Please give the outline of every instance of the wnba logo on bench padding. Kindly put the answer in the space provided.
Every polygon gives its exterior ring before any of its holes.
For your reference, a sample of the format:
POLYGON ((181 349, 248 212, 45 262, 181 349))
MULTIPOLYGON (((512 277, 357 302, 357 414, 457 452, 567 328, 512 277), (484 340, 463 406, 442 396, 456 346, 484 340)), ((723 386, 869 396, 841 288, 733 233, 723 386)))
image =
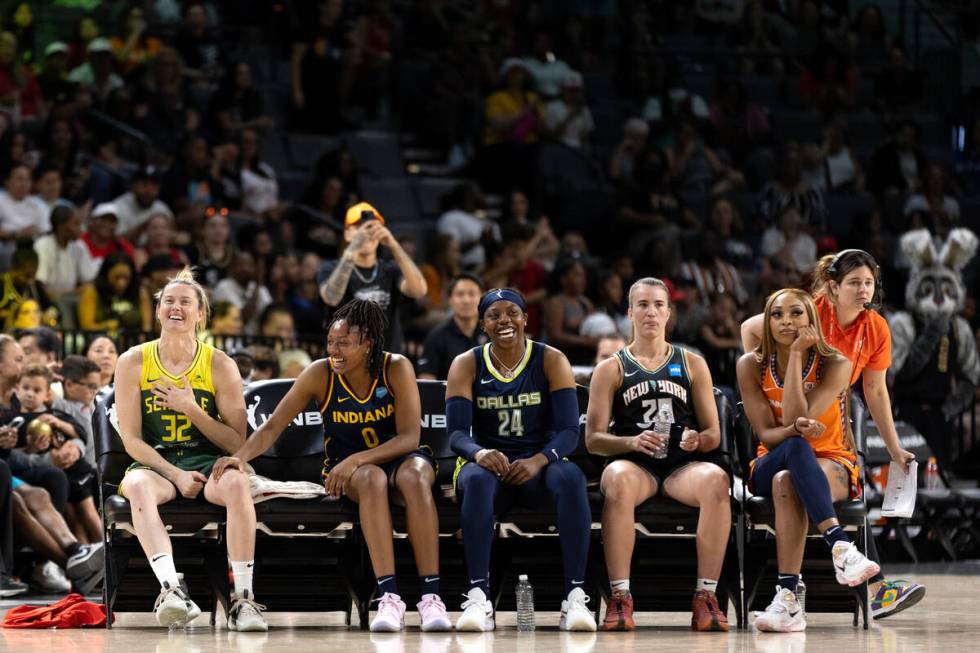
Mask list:
MULTIPOLYGON (((254 395, 250 404, 246 406, 247 421, 252 430, 256 430, 269 419, 270 413, 265 412, 261 413, 257 413, 258 408, 261 403, 262 399, 261 395, 254 395)), ((322 415, 317 411, 303 411, 298 414, 291 423, 297 426, 319 426, 323 424, 322 415)))

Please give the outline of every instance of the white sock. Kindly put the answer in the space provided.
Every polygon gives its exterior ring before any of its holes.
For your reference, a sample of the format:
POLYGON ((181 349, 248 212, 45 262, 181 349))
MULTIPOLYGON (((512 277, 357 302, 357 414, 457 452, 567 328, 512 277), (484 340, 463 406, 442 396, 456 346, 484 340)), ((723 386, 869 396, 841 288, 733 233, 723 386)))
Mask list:
POLYGON ((173 558, 171 554, 161 553, 151 555, 149 561, 152 569, 157 579, 163 588, 164 582, 168 583, 171 588, 179 588, 179 582, 173 558))
POLYGON ((254 561, 231 561, 232 571, 234 580, 235 592, 239 597, 243 596, 243 592, 247 590, 250 595, 255 595, 252 588, 254 561))
POLYGON ((611 580, 610 583, 611 590, 615 592, 617 591, 626 592, 630 591, 630 579, 623 579, 621 580, 611 580))
POLYGON ((717 588, 718 583, 717 580, 713 580, 704 578, 698 578, 697 581, 696 591, 705 590, 710 592, 715 593, 717 588))

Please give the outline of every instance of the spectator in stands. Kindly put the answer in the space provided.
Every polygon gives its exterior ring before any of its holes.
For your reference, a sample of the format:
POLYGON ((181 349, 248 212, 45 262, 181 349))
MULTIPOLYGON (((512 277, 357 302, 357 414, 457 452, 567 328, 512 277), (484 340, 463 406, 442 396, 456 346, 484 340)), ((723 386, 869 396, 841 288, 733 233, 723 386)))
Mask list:
POLYGON ((426 337, 420 357, 417 364, 419 379, 446 379, 452 362, 457 356, 486 342, 486 335, 478 329, 478 304, 484 290, 483 284, 480 278, 468 273, 461 273, 452 278, 448 286, 448 300, 451 316, 444 322, 430 331, 426 337))
POLYGON ((954 163, 953 170, 955 183, 959 191, 966 197, 975 197, 980 195, 980 116, 971 122, 967 130, 963 149, 954 152, 954 163))
POLYGON ((133 243, 139 242, 152 216, 162 214, 174 218, 171 210, 160 198, 162 172, 157 166, 141 166, 131 180, 131 190, 113 200, 118 221, 117 235, 133 243))
MULTIPOLYGON (((488 269, 486 274, 494 274, 499 270, 503 277, 493 281, 493 285, 499 287, 511 287, 521 292, 527 304, 525 330, 531 337, 538 337, 542 332, 542 316, 543 306, 547 293, 548 272, 534 256, 533 245, 535 238, 531 225, 512 225, 505 230, 504 241, 501 246, 502 255, 494 269, 488 269)), ((490 284, 488 277, 484 277, 485 283, 490 284)))
POLYGON ((713 199, 709 204, 707 210, 707 218, 705 222, 705 230, 711 233, 724 244, 723 258, 728 262, 743 270, 755 265, 755 255, 749 244, 744 240, 743 233, 745 228, 740 213, 730 198, 721 196, 713 199))
POLYGON ((35 364, 53 368, 57 367, 57 361, 62 348, 62 343, 57 333, 49 327, 41 327, 15 331, 14 335, 23 352, 25 365, 35 364))
POLYGON ((952 226, 958 223, 960 218, 960 209, 959 202, 947 192, 946 184, 947 178, 946 172, 943 166, 934 163, 928 165, 923 171, 923 178, 921 186, 921 191, 909 197, 905 204, 903 212, 908 219, 916 214, 923 214, 925 225, 938 236, 937 231, 947 231, 952 226))
POLYGON ((14 115, 24 119, 44 120, 47 111, 40 87, 30 68, 22 63, 19 54, 17 38, 12 32, 0 32, 0 107, 14 115))
POLYGON ((309 336, 322 333, 322 320, 324 309, 317 282, 317 275, 321 265, 321 259, 316 253, 306 252, 301 256, 298 268, 297 279, 287 294, 286 300, 291 308, 298 331, 301 336, 309 336))
POLYGON ((138 83, 134 96, 136 114, 140 116, 139 125, 157 146, 166 152, 172 152, 177 148, 173 147, 187 138, 189 115, 185 112, 184 97, 186 93, 180 57, 174 49, 165 45, 148 64, 138 83))
MULTIPOLYGON (((237 305, 230 301, 223 301, 219 300, 214 302, 212 309, 212 315, 210 331, 211 335, 216 336, 238 336, 242 334, 243 325, 242 318, 242 311, 237 305)), ((223 345, 221 349, 227 349, 223 345)))
POLYGON ((719 292, 730 293, 740 305, 748 300, 748 295, 737 269, 724 259, 724 241, 710 229, 700 236, 692 259, 683 262, 679 268, 679 278, 688 280, 697 288, 699 297, 702 303, 707 307, 713 294, 719 292))
POLYGON ((766 144, 770 136, 770 124, 762 107, 748 99, 744 85, 735 78, 725 77, 719 83, 719 99, 710 106, 710 120, 715 132, 716 142, 719 150, 724 150, 733 161, 744 161, 749 154, 758 147, 766 144))
POLYGON ((825 44, 816 50, 809 64, 804 67, 801 73, 799 86, 801 99, 807 105, 817 109, 826 115, 839 111, 851 110, 857 106, 860 77, 860 72, 846 54, 836 47, 825 44))
POLYGON ((4 190, 0 192, 0 259, 0 269, 6 269, 9 265, 9 259, 15 248, 15 241, 28 238, 34 238, 50 231, 49 215, 38 203, 30 200, 31 176, 30 168, 25 164, 15 162, 6 173, 4 190))
POLYGON ((924 81, 922 72, 914 68, 910 62, 905 48, 896 38, 889 47, 889 59, 887 67, 876 78, 874 88, 875 108, 886 118, 904 110, 917 106, 922 101, 924 90, 924 81))
POLYGON ((364 110, 368 119, 377 119, 382 104, 381 100, 388 88, 389 72, 395 47, 401 34, 401 24, 393 9, 391 0, 380 0, 366 6, 350 29, 349 36, 352 48, 350 55, 353 63, 349 91, 352 102, 364 110))
POLYGON ((38 204, 46 214, 50 215, 51 211, 59 204, 67 201, 62 198, 62 190, 63 184, 60 170, 53 166, 42 166, 38 165, 32 173, 34 194, 29 198, 38 204))
POLYGON ((211 167, 211 176, 218 185, 222 199, 221 205, 223 209, 236 214, 240 211, 243 193, 241 182, 241 173, 239 165, 239 152, 237 140, 229 140, 221 139, 212 146, 211 167))
POLYGON ((186 253, 191 263, 199 269, 199 274, 205 286, 211 288, 215 287, 220 280, 226 276, 227 270, 235 256, 237 249, 232 242, 230 228, 227 217, 220 212, 213 212, 205 218, 201 232, 201 238, 188 246, 186 253))
POLYGON ((251 335, 258 333, 260 316, 268 305, 273 301, 268 289, 257 282, 255 260, 250 252, 238 251, 228 270, 228 276, 221 280, 215 287, 212 294, 212 300, 216 302, 225 301, 232 303, 240 309, 245 333, 251 335))
MULTIPOLYGON (((549 100, 558 97, 571 69, 564 61, 556 58, 552 48, 551 34, 545 30, 539 30, 533 35, 532 56, 525 58, 522 63, 525 69, 530 73, 533 83, 533 87, 541 97, 549 100)), ((501 73, 501 77, 507 77, 506 71, 501 73)))
POLYGON ((727 292, 713 292, 708 302, 710 306, 709 320, 701 326, 698 340, 695 344, 702 353, 718 384, 735 385, 735 371, 734 364, 737 354, 741 352, 740 325, 742 317, 735 297, 727 292))
POLYGON ((486 125, 483 142, 485 147, 480 153, 479 166, 481 177, 490 189, 502 191, 533 178, 533 168, 528 160, 533 157, 528 148, 537 141, 542 125, 542 106, 538 95, 531 90, 531 77, 525 63, 519 59, 511 58, 502 63, 500 74, 503 83, 501 88, 488 95, 485 104, 485 115, 486 125))
POLYGON ((622 139, 616 147, 609 161, 608 172, 610 179, 619 186, 627 184, 632 180, 646 150, 649 131, 649 125, 641 118, 632 117, 625 122, 623 130, 624 134, 622 139))
POLYGON ((427 293, 423 301, 429 313, 436 313, 444 319, 448 305, 449 296, 448 287, 461 271, 461 254, 459 245, 454 236, 449 234, 438 234, 429 250, 429 262, 422 265, 420 269, 426 281, 427 293))
POLYGON ((744 15, 741 29, 736 32, 740 39, 741 44, 739 49, 743 54, 739 67, 741 72, 746 75, 754 73, 763 74, 770 74, 777 79, 781 78, 785 69, 781 51, 777 44, 770 20, 763 2, 756 0, 747 4, 744 15))
POLYGON ((91 213, 87 230, 80 238, 85 245, 87 254, 85 276, 90 279, 95 277, 101 267, 103 261, 108 255, 118 252, 131 259, 134 258, 135 251, 132 245, 126 240, 115 235, 118 223, 117 210, 112 202, 95 205, 91 213))
POLYGON ((45 286, 52 297, 68 292, 76 292, 81 284, 92 281, 88 253, 84 244, 80 239, 82 223, 82 218, 78 210, 66 204, 60 204, 49 214, 53 232, 36 239, 33 246, 38 256, 38 268, 36 276, 45 286))
POLYGON ((117 251, 109 254, 102 260, 98 273, 93 283, 87 284, 82 288, 78 306, 78 326, 84 331, 101 331, 115 333, 121 330, 148 332, 152 325, 152 313, 150 296, 141 285, 131 258, 124 253, 117 251))
POLYGON ((856 61, 863 71, 878 72, 887 64, 891 47, 891 40, 888 34, 883 13, 880 6, 872 2, 863 6, 857 13, 852 22, 850 38, 850 44, 856 61))
POLYGON ((145 275, 144 268, 150 260, 159 257, 163 257, 169 262, 164 266, 160 265, 156 266, 158 270, 178 270, 188 263, 188 258, 183 251, 174 246, 176 236, 174 232, 173 217, 167 213, 153 213, 145 224, 143 232, 144 245, 135 250, 134 262, 138 270, 145 275))
POLYGON ((94 466, 96 453, 92 439, 91 420, 95 405, 95 400, 97 393, 101 386, 101 374, 99 366, 94 362, 80 355, 70 355, 65 357, 60 367, 59 373, 63 380, 62 386, 65 401, 83 418, 82 425, 84 429, 88 423, 85 456, 86 460, 94 466))
POLYGON ((548 298, 544 305, 544 332, 549 343, 558 348, 566 355, 571 363, 576 365, 587 364, 593 358, 597 341, 596 337, 580 335, 580 327, 586 318, 596 310, 585 293, 587 286, 587 277, 585 267, 579 260, 567 259, 559 262, 555 272, 559 293, 548 298))
POLYGON ((822 193, 840 194, 845 193, 862 193, 865 186, 865 178, 860 164, 848 142, 846 121, 840 115, 827 120, 824 128, 822 144, 817 152, 816 162, 819 170, 818 178, 809 178, 808 182, 822 193))
POLYGON ((364 201, 349 208, 345 216, 344 240, 347 244, 340 259, 324 262, 317 276, 321 296, 330 311, 354 298, 370 299, 379 303, 385 311, 389 321, 385 336, 385 346, 388 351, 397 352, 402 351, 402 333, 399 314, 401 295, 417 300, 426 294, 427 288, 424 276, 384 225, 384 220, 374 207, 364 201), (379 260, 377 253, 379 245, 386 246, 395 260, 379 260))
POLYGON ((86 49, 88 57, 86 62, 75 68, 68 74, 68 80, 89 90, 95 99, 97 104, 102 105, 113 91, 124 86, 124 82, 120 76, 114 72, 115 59, 109 39, 98 37, 89 42, 86 49))
POLYGON ((799 211, 795 206, 787 205, 782 210, 775 225, 767 228, 763 234, 759 252, 764 256, 773 259, 773 263, 802 275, 810 273, 816 265, 817 246, 814 240, 806 231, 799 211))
POLYGON ((125 76, 144 66, 157 55, 162 45, 161 39, 148 33, 149 26, 144 13, 143 7, 138 4, 132 4, 121 16, 119 35, 110 38, 111 48, 117 62, 117 66, 121 73, 125 76))
POLYGON ((98 22, 91 15, 85 15, 78 19, 69 42, 68 61, 68 66, 69 70, 73 69, 85 62, 87 54, 87 45, 94 39, 100 36, 100 28, 98 22))
POLYGON ((248 350, 253 357, 252 371, 249 378, 250 381, 258 381, 278 378, 279 374, 278 361, 278 357, 275 351, 271 348, 258 345, 252 345, 248 350))
POLYGON ((625 299, 623 282, 620 276, 613 270, 603 270, 598 274, 597 293, 597 311, 610 317, 615 325, 616 332, 625 335, 631 334, 632 325, 627 314, 628 305, 625 299))
POLYGON ((220 85, 212 97, 209 109, 209 119, 218 136, 225 139, 232 138, 243 130, 263 131, 271 128, 274 122, 272 117, 265 114, 261 97, 252 84, 252 68, 246 61, 237 61, 230 64, 220 85))
POLYGON ((62 195, 71 200, 80 200, 87 183, 87 168, 79 151, 79 137, 77 129, 71 120, 53 115, 46 124, 43 132, 39 138, 39 148, 44 154, 39 166, 44 168, 55 167, 61 172, 63 186, 62 195))
POLYGON ((278 357, 278 361, 280 370, 278 378, 283 379, 296 379, 312 362, 310 355, 302 349, 293 348, 281 352, 278 357))
POLYGON ((720 425, 713 394, 712 374, 704 358, 676 347, 666 340, 670 309, 669 291, 660 279, 643 278, 630 288, 629 310, 634 332, 634 340, 611 360, 598 364, 592 377, 586 427, 586 445, 589 451, 609 458, 599 483, 604 497, 602 512, 603 545, 612 593, 603 625, 603 630, 634 630, 633 603, 630 591, 630 568, 635 539, 635 508, 648 499, 659 494, 699 510, 697 533, 697 582, 693 599, 691 629, 698 631, 728 631, 728 620, 718 605, 715 593, 720 576, 731 526, 727 464, 718 453, 720 425), (657 410, 669 412, 672 432, 682 434, 679 445, 671 446, 670 439, 650 430, 657 410))
POLYGON ((61 106, 71 101, 75 95, 76 84, 67 79, 67 67, 68 47, 66 43, 59 41, 54 41, 46 46, 44 52, 43 67, 36 79, 42 96, 46 104, 56 110, 61 106))
POLYGON ((269 338, 275 338, 280 341, 276 343, 277 351, 283 347, 283 342, 291 342, 296 339, 297 333, 294 320, 289 307, 283 304, 272 303, 267 306, 260 316, 259 321, 259 335, 269 338))
POLYGON ((105 394, 113 386, 115 370, 118 359, 117 348, 113 339, 107 335, 101 334, 93 337, 88 341, 85 350, 85 357, 99 365, 100 377, 99 388, 97 397, 105 394))
POLYGON ((673 274, 680 261, 680 247, 681 225, 686 219, 684 210, 669 183, 669 163, 666 154, 660 150, 652 149, 644 152, 630 182, 621 186, 618 217, 623 226, 622 241, 636 261, 642 261, 644 269, 640 273, 655 272, 669 276, 673 274))
POLYGON ((908 119, 897 123, 892 137, 875 151, 870 171, 868 185, 869 189, 881 197, 887 194, 897 193, 902 194, 918 190, 927 167, 927 159, 918 145, 920 131, 917 124, 908 119))
POLYGON ((462 253, 461 265, 466 271, 481 272, 487 263, 484 243, 488 241, 501 242, 500 226, 495 222, 486 218, 485 199, 476 182, 466 181, 458 185, 443 198, 444 212, 437 222, 437 231, 441 234, 453 236, 459 246, 462 253))
POLYGON ((238 167, 242 192, 241 210, 246 213, 262 218, 277 220, 281 215, 282 208, 280 204, 279 193, 280 191, 275 172, 271 165, 261 159, 258 147, 258 132, 254 129, 246 128, 241 130, 239 138, 239 154, 238 167))
POLYGON ((701 328, 710 318, 710 308, 704 301, 697 285, 691 280, 681 277, 673 283, 665 280, 669 293, 672 308, 671 319, 668 323, 667 330, 671 335, 671 340, 692 348, 698 340, 701 328))
POLYGON ((590 136, 595 127, 591 112, 584 102, 582 74, 571 70, 562 82, 559 96, 545 105, 543 121, 543 132, 552 138, 574 149, 588 151, 590 136))
POLYGON ((296 110, 294 124, 302 131, 322 133, 334 133, 342 128, 341 118, 345 98, 342 93, 342 87, 348 82, 344 77, 350 75, 351 64, 348 28, 343 18, 343 0, 318 0, 316 22, 301 25, 292 40, 290 78, 293 105, 296 110))
POLYGON ((691 117, 683 117, 680 121, 675 142, 664 149, 668 159, 670 180, 682 198, 688 198, 725 193, 745 186, 745 178, 739 171, 724 163, 712 149, 706 146, 698 131, 697 125, 691 117))
POLYGON ((195 82, 213 82, 220 78, 225 65, 225 55, 220 35, 210 24, 210 19, 204 2, 192 1, 185 4, 183 8, 183 21, 174 40, 174 46, 184 62, 183 74, 195 82))
POLYGON ((802 177, 801 152, 799 143, 791 141, 784 144, 780 152, 779 177, 764 188, 759 199, 758 212, 767 226, 775 224, 786 206, 792 206, 796 208, 803 227, 812 233, 823 234, 826 229, 826 209, 822 194, 806 182, 802 177))
POLYGON ((534 233, 529 244, 531 259, 536 261, 548 270, 552 270, 557 259, 560 244, 552 229, 548 217, 543 215, 532 217, 530 201, 526 192, 522 190, 516 189, 509 192, 509 201, 505 208, 507 210, 502 228, 503 233, 515 225, 530 225, 534 227, 534 233))
POLYGON ((178 226, 199 224, 202 215, 209 209, 218 210, 224 206, 224 199, 221 186, 213 175, 213 167, 207 141, 201 136, 189 136, 180 147, 181 157, 165 175, 161 192, 161 198, 174 212, 177 217, 178 226))
POLYGON ((38 267, 38 256, 31 245, 25 243, 18 246, 11 258, 11 266, 9 271, 0 275, 0 287, 3 291, 0 295, 0 322, 3 326, 3 330, 10 330, 16 321, 17 314, 25 302, 34 302, 43 313, 43 321, 47 324, 54 323, 57 317, 57 310, 51 302, 50 295, 43 282, 36 278, 38 267))

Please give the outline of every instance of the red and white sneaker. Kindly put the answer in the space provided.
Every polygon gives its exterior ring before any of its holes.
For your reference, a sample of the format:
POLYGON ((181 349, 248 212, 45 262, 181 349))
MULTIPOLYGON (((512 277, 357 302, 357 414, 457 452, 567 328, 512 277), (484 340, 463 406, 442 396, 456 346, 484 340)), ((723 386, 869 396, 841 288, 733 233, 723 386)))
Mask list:
POLYGON ((404 617, 406 609, 406 605, 397 594, 386 593, 380 598, 377 613, 370 625, 370 632, 398 632, 404 629, 404 617))
POLYGON ((452 630, 452 624, 449 618, 445 605, 441 599, 437 594, 425 594, 417 605, 417 608, 420 616, 421 630, 424 632, 440 632, 452 630))

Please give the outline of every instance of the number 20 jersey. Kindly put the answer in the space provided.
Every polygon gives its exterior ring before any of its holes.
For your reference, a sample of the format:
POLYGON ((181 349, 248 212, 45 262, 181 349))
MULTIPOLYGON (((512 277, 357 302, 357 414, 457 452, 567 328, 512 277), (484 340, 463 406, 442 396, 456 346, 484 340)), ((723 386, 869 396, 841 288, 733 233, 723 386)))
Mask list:
POLYGON ((527 338, 524 356, 519 363, 512 378, 506 378, 497 370, 490 355, 490 343, 471 349, 476 361, 476 367, 472 390, 474 409, 473 438, 483 447, 499 450, 511 459, 526 458, 538 453, 552 436, 549 383, 544 370, 545 345, 527 338))
POLYGON ((142 438, 156 449, 167 461, 183 469, 180 459, 201 456, 220 456, 225 454, 201 433, 186 415, 170 409, 156 407, 152 390, 155 385, 165 380, 179 387, 183 385, 182 377, 186 376, 193 391, 196 402, 210 417, 220 420, 215 398, 215 390, 212 377, 212 363, 214 348, 198 340, 195 356, 190 366, 179 375, 171 375, 161 363, 158 350, 159 339, 141 345, 142 361, 141 366, 140 389, 142 413, 142 438))

